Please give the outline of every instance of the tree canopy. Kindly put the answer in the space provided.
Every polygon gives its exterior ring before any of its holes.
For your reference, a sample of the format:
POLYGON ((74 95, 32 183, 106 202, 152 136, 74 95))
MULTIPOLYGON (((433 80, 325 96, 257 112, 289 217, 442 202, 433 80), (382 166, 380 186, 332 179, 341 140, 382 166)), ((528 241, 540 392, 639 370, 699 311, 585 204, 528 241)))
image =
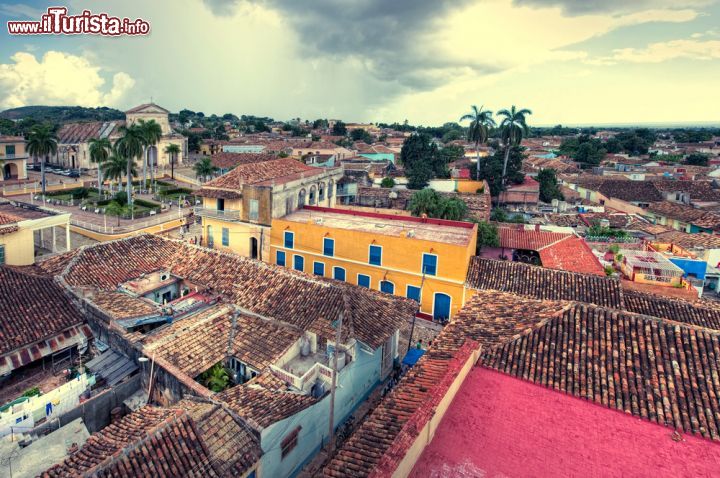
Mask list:
POLYGON ((707 166, 709 159, 709 155, 701 153, 692 153, 687 155, 685 159, 685 164, 690 165, 703 166, 707 166))
POLYGON ((439 154, 437 146, 428 134, 423 133, 412 135, 406 139, 401 150, 400 160, 405 170, 408 181, 408 188, 413 189, 421 189, 425 187, 430 179, 437 177, 448 177, 449 173, 447 167, 446 159, 443 155, 439 154))
POLYGON ((419 217, 424 214, 431 218, 435 218, 453 220, 463 220, 467 215, 468 209, 464 201, 456 197, 446 197, 429 188, 425 188, 414 193, 410 199, 409 204, 409 209, 413 215, 419 217))
MULTIPOLYGON (((498 196, 500 192, 504 189, 502 178, 503 165, 505 157, 505 154, 502 149, 496 147, 493 155, 486 158, 481 162, 479 177, 471 169, 471 174, 474 178, 487 180, 492 196, 498 196)), ((507 183, 520 184, 524 179, 524 175, 521 171, 525 148, 520 146, 511 147, 508 160, 506 173, 507 183)))
POLYGON ((540 200, 546 203, 551 203, 553 199, 563 200, 564 197, 558 185, 557 180, 556 171, 553 169, 541 169, 537 175, 537 179, 539 183, 540 191, 540 200))

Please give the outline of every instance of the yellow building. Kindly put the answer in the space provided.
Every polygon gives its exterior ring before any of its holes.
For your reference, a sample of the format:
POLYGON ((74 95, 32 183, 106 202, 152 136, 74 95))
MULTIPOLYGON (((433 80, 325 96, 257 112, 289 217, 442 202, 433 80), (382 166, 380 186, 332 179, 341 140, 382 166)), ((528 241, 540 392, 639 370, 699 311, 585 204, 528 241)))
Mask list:
POLYGON ((195 195, 203 197, 203 205, 194 211, 202 218, 202 232, 203 245, 255 259, 269 260, 269 237, 272 218, 281 217, 304 205, 334 206, 335 202, 335 193, 337 182, 342 176, 342 168, 319 168, 310 166, 291 158, 265 160, 268 156, 257 154, 257 161, 240 164, 227 173, 205 184, 195 195))
POLYGON ((286 267, 417 300, 421 303, 420 312, 438 319, 448 318, 456 313, 464 303, 464 286, 470 258, 476 253, 477 225, 469 223, 309 206, 272 221, 270 244, 271 262, 286 267))
POLYGON ((26 152, 26 147, 24 138, 11 136, 0 136, 0 184, 4 181, 19 180, 27 179, 26 165, 28 156, 26 152))
POLYGON ((0 265, 6 265, 22 266, 34 264, 36 253, 66 251, 70 251, 70 214, 52 214, 28 205, 14 205, 8 202, 0 202, 0 265))

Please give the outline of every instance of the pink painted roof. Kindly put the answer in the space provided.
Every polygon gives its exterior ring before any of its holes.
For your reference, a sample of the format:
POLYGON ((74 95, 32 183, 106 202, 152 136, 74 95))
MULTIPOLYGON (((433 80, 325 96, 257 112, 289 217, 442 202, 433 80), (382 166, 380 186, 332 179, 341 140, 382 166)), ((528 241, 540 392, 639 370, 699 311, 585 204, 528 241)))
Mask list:
POLYGON ((720 465, 720 444, 690 435, 681 435, 679 441, 673 440, 673 430, 615 411, 484 368, 474 368, 467 377, 439 426, 431 443, 424 451, 411 473, 411 478, 443 476, 600 476, 605 477, 628 476, 713 476, 720 465))

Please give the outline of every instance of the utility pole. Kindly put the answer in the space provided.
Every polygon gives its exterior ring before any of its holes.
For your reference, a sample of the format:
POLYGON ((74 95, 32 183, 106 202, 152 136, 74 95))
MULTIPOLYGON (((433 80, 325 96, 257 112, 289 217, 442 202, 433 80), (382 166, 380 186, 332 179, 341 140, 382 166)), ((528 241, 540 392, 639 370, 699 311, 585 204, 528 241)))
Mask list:
POLYGON ((329 424, 329 439, 328 456, 330 456, 334 450, 335 444, 334 421, 334 414, 335 400, 337 381, 337 368, 339 348, 341 340, 341 334, 344 312, 341 311, 339 315, 338 324, 336 330, 336 338, 333 356, 332 378, 331 383, 330 411, 329 424))

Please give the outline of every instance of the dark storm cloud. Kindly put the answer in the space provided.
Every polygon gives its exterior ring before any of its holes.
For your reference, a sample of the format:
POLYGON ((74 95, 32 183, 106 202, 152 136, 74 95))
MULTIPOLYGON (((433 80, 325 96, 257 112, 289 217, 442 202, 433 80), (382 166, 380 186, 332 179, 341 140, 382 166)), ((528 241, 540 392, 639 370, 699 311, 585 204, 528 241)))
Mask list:
POLYGON ((513 0, 514 4, 520 6, 537 6, 541 7, 554 6, 560 6, 567 15, 578 15, 598 13, 624 13, 656 8, 681 8, 696 5, 701 2, 696 1, 668 0, 513 0))
POLYGON ((243 1, 259 4, 278 11, 297 33, 302 41, 301 51, 306 54, 337 59, 353 58, 357 60, 375 77, 383 81, 396 82, 403 87, 424 90, 436 87, 459 73, 471 71, 477 74, 483 74, 499 71, 499 66, 482 62, 456 62, 445 57, 436 46, 423 40, 427 33, 443 28, 442 20, 455 10, 463 8, 474 0, 314 0, 308 1, 288 0, 202 0, 218 15, 230 14, 243 1))

